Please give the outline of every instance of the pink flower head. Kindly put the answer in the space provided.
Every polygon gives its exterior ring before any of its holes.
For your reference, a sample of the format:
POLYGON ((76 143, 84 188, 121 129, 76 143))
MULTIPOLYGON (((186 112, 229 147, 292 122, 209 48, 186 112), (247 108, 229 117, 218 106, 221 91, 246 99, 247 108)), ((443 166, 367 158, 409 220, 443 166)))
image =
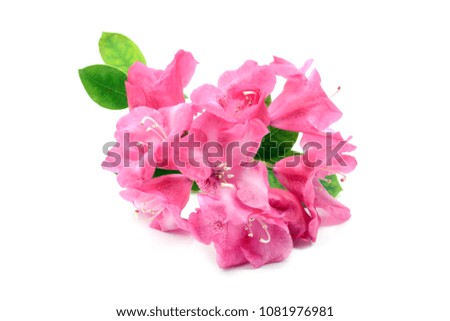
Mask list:
MULTIPOLYGON (((180 155, 183 165, 177 167, 183 174, 191 179, 196 181, 202 192, 212 197, 218 196, 222 186, 234 186, 237 190, 237 197, 246 205, 257 208, 268 208, 267 202, 268 198, 267 189, 268 185, 267 170, 264 164, 253 161, 253 157, 258 147, 246 155, 242 153, 241 147, 246 141, 246 135, 251 131, 244 131, 252 127, 242 124, 235 124, 233 132, 220 131, 215 134, 215 130, 208 131, 209 135, 218 135, 214 138, 210 138, 202 130, 196 129, 191 129, 190 134, 183 139, 188 140, 192 135, 199 146, 191 151, 184 149, 180 149, 180 155), (212 156, 208 153, 212 152, 220 151, 217 156, 212 156), (234 141, 236 148, 227 148, 234 141), (229 136, 222 139, 220 135, 229 136), (237 138, 236 134, 242 137, 237 138), (223 144, 218 142, 222 140, 223 144), (208 146, 212 147, 210 150, 208 146)), ((267 132, 267 128, 264 127, 259 129, 267 132)))
POLYGON ((150 153, 157 164, 161 167, 165 167, 175 169, 172 160, 173 152, 170 148, 171 143, 176 136, 180 136, 190 128, 193 118, 193 113, 191 104, 183 104, 157 109, 142 107, 137 107, 131 110, 130 113, 120 119, 117 124, 117 130, 114 136, 118 142, 123 143, 127 134, 130 142, 136 142, 143 147, 146 153, 150 153))
POLYGON ((171 169, 175 169, 173 162, 173 152, 170 148, 170 144, 176 135, 180 135, 190 128, 193 117, 191 105, 187 104, 180 104, 175 106, 156 109, 144 107, 136 107, 118 121, 115 136, 117 143, 109 152, 105 160, 102 164, 103 168, 116 173, 118 182, 122 187, 143 190, 146 185, 150 184, 156 166, 171 169))
POLYGON ((148 222, 152 228, 158 229, 164 231, 168 231, 180 229, 188 230, 188 222, 184 219, 180 217, 181 210, 185 207, 189 199, 192 182, 182 175, 173 174, 155 178, 147 185, 144 190, 130 189, 121 192, 121 196, 125 199, 134 203, 137 210, 136 212, 140 218, 148 222))
POLYGON ((232 71, 227 71, 219 78, 218 87, 210 85, 204 85, 195 90, 192 94, 191 101, 207 111, 212 113, 229 122, 242 122, 246 120, 250 120, 257 119, 261 121, 267 126, 269 123, 269 118, 264 101, 267 96, 272 92, 276 81, 275 74, 270 66, 259 66, 255 61, 247 61, 239 69, 232 71))
POLYGON ((271 66, 277 74, 287 79, 286 83, 282 92, 271 104, 268 109, 271 126, 291 131, 300 132, 310 132, 315 133, 328 128, 329 126, 340 118, 342 114, 339 110, 331 101, 320 86, 320 77, 317 71, 313 70, 308 78, 304 74, 312 62, 308 61, 301 69, 297 70, 294 65, 280 58, 275 57, 274 61, 271 66))
POLYGON ((306 244, 310 242, 312 238, 310 236, 308 232, 308 224, 311 220, 311 218, 307 213, 295 195, 285 190, 278 188, 269 188, 269 204, 273 211, 277 212, 280 217, 288 227, 293 241, 299 244, 306 244))
MULTIPOLYGON (((254 157, 258 150, 262 139, 268 132, 267 128, 259 119, 247 120, 241 123, 228 122, 213 113, 208 112, 204 112, 193 121, 189 132, 200 145, 194 149, 194 153, 189 155, 187 150, 180 150, 180 156, 187 165, 183 168, 178 169, 192 179, 197 181, 200 185, 212 175, 220 175, 220 171, 213 172, 214 168, 222 167, 235 169, 244 163, 252 162, 254 157), (194 158, 198 165, 193 167, 189 158, 194 158)), ((227 175, 233 176, 236 173, 227 173, 227 175)), ((191 137, 185 137, 184 141, 189 140, 191 137)))
POLYGON ((175 56, 174 60, 167 66, 166 70, 158 70, 150 68, 139 62, 137 62, 131 66, 128 72, 128 78, 126 82, 127 99, 130 109, 140 106, 151 107, 157 109, 162 107, 173 106, 185 102, 183 91, 191 79, 195 70, 197 63, 191 53, 180 50, 175 56))
POLYGON ((308 227, 309 238, 314 242, 316 238, 318 229, 320 224, 327 225, 337 224, 350 219, 350 210, 331 196, 319 181, 331 173, 327 171, 326 166, 319 166, 315 167, 314 164, 319 160, 317 151, 314 149, 309 149, 304 155, 287 157, 276 163, 274 167, 274 173, 284 187, 285 186, 302 203, 310 216, 308 227), (324 170, 327 174, 323 175, 324 170))
POLYGON ((312 167, 308 167, 302 162, 303 156, 292 156, 283 159, 276 163, 273 169, 276 176, 282 185, 288 189, 306 209, 308 211, 309 217, 303 216, 307 225, 307 229, 304 233, 300 233, 301 238, 315 242, 320 223, 320 219, 314 206, 315 194, 315 189, 313 183, 315 179, 316 169, 312 167), (291 164, 297 164, 294 168, 291 164))
POLYGON ((200 208, 189 217, 189 222, 193 235, 200 241, 206 244, 214 243, 217 254, 217 262, 220 267, 227 268, 243 264, 249 263, 254 267, 259 267, 267 263, 278 262, 287 258, 293 246, 292 240, 287 226, 279 217, 278 212, 264 211, 244 205, 236 195, 237 190, 233 187, 226 187, 221 189, 219 200, 205 195, 199 194, 200 208))

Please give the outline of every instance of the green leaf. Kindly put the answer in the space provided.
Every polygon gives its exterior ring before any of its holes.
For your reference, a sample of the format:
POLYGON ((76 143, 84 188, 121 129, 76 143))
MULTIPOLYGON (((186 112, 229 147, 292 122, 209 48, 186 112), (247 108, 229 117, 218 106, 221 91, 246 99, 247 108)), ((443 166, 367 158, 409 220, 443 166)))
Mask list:
POLYGON ((165 170, 167 169, 156 168, 154 173, 153 178, 154 178, 162 176, 172 174, 181 174, 181 172, 177 170, 165 170))
POLYGON ((284 187, 279 181, 273 172, 273 170, 269 168, 268 169, 268 178, 269 184, 271 188, 276 188, 285 189, 284 187))
MULTIPOLYGON (((166 175, 173 174, 181 174, 181 172, 177 170, 169 170, 158 168, 157 167, 152 178, 154 178, 166 175)), ((191 189, 192 192, 199 192, 200 190, 200 189, 196 182, 194 181, 192 186, 191 189)))
POLYGON ((103 32, 101 37, 99 41, 99 50, 103 60, 105 64, 114 66, 127 73, 130 66, 139 61, 146 64, 145 58, 136 44, 132 40, 125 36, 117 33, 111 33, 103 32))
POLYGON ((343 190, 337 177, 337 175, 333 174, 334 175, 329 175, 325 177, 325 180, 320 180, 320 181, 322 185, 328 192, 331 196, 336 197, 343 190))
POLYGON ((125 87, 125 83, 127 76, 124 72, 114 67, 103 65, 93 65, 79 70, 79 75, 82 83, 86 91, 91 98, 93 100, 102 107, 115 110, 127 108, 128 105, 125 87))
POLYGON ((298 133, 280 129, 273 127, 269 126, 269 133, 263 137, 260 147, 255 158, 263 161, 270 164, 273 164, 285 157, 294 155, 298 155, 300 154, 291 150, 298 137, 298 133))
POLYGON ((269 107, 272 102, 272 98, 270 94, 269 96, 267 96, 264 102, 265 102, 266 107, 269 107))
POLYGON ((192 186, 191 191, 196 192, 202 191, 201 190, 195 181, 194 181, 192 186))

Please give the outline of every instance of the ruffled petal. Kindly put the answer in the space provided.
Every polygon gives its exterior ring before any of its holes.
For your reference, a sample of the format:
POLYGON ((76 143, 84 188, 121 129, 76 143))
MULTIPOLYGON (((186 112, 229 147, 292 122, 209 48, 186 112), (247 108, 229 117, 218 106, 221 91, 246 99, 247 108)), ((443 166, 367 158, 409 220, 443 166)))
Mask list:
POLYGON ((356 159, 347 153, 354 151, 357 148, 349 142, 351 138, 344 140, 339 132, 331 133, 332 132, 322 133, 305 133, 302 137, 300 144, 304 150, 315 149, 317 154, 317 159, 321 161, 321 168, 324 169, 321 173, 320 177, 323 177, 333 173, 349 173, 354 170, 357 164, 356 159))
POLYGON ((299 132, 317 132, 325 129, 340 118, 342 114, 327 96, 320 85, 320 77, 316 70, 313 70, 308 79, 300 72, 289 77, 282 92, 272 103, 268 108, 271 126, 287 130, 299 132))
POLYGON ((346 221, 351 217, 350 210, 333 197, 324 189, 319 181, 315 179, 314 184, 316 192, 315 199, 315 206, 321 219, 321 225, 333 225, 341 223, 346 221))
POLYGON ((140 106, 145 106, 157 109, 163 107, 172 106, 185 102, 183 90, 187 85, 192 77, 197 64, 191 53, 180 50, 175 56, 174 60, 170 63, 164 71, 146 67, 143 63, 137 62, 131 66, 128 72, 128 78, 126 82, 126 86, 128 102, 130 109, 140 106))
POLYGON ((294 241, 299 240, 307 240, 310 238, 307 236, 308 228, 308 224, 311 219, 303 208, 303 207, 295 196, 288 191, 276 188, 271 188, 269 191, 269 203, 273 212, 278 213, 280 219, 287 224, 292 238, 294 241))
POLYGON ((151 183, 145 186, 145 190, 128 189, 121 192, 121 196, 125 199, 134 203, 139 212, 140 217, 148 221, 151 227, 164 231, 168 231, 178 229, 183 229, 187 230, 189 227, 187 221, 180 217, 181 210, 185 207, 189 199, 192 182, 182 175, 175 174, 171 174, 152 179, 151 183))
POLYGON ((253 233, 256 237, 244 237, 241 246, 242 252, 252 266, 256 268, 269 263, 280 262, 288 257, 293 247, 293 242, 286 225, 281 221, 276 224, 266 224, 267 230, 265 230, 257 224, 253 224, 253 233), (271 239, 266 243, 261 241, 261 239, 265 240, 269 234, 271 239))

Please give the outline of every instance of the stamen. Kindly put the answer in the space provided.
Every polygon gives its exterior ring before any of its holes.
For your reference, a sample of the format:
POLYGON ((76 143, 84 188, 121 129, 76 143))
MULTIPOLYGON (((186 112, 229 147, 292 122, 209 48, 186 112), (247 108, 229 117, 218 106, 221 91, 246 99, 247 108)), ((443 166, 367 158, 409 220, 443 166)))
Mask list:
POLYGON ((220 165, 216 166, 213 170, 212 176, 216 179, 221 183, 227 183, 227 179, 229 178, 233 178, 234 176, 234 174, 228 173, 230 174, 226 174, 226 172, 231 170, 231 167, 226 166, 226 163, 221 163, 220 165))
POLYGON ((158 206, 157 202, 155 205, 155 201, 159 201, 157 200, 159 199, 155 198, 151 200, 140 204, 136 204, 136 208, 137 206, 138 210, 136 210, 136 213, 142 212, 140 213, 149 214, 155 216, 160 214, 165 208, 164 206, 158 206))
POLYGON ((258 222, 261 226, 265 232, 267 237, 266 239, 265 239, 261 237, 259 240, 261 243, 266 244, 270 242, 271 241, 271 237, 269 232, 268 231, 268 226, 259 220, 258 221, 258 222))
POLYGON ((247 223, 244 229, 247 231, 249 231, 248 236, 249 237, 254 237, 254 234, 252 228, 252 222, 256 221, 255 220, 260 224, 266 235, 266 238, 261 237, 259 238, 259 242, 266 244, 270 242, 271 241, 271 237, 269 232, 268 231, 268 226, 259 219, 255 219, 255 217, 253 217, 248 220, 248 225, 247 223))
POLYGON ((234 185, 233 184, 221 182, 221 186, 224 187, 234 187, 234 185))
POLYGON ((159 131, 155 131, 153 130, 154 128, 149 127, 145 130, 148 132, 151 131, 157 135, 161 140, 165 140, 165 139, 161 134, 159 131))
POLYGON ((245 230, 248 230, 249 231, 248 236, 248 237, 252 237, 251 238, 254 236, 251 226, 252 228, 252 223, 250 223, 254 221, 254 218, 250 218, 249 221, 249 222, 245 228, 245 230))
POLYGON ((156 216, 160 214, 160 213, 164 211, 164 209, 166 208, 162 207, 158 209, 141 209, 142 214, 143 213, 150 214, 156 216))
POLYGON ((152 129, 156 129, 159 131, 154 131, 156 134, 157 132, 163 137, 163 141, 164 139, 166 140, 168 139, 167 135, 163 129, 156 121, 156 120, 149 116, 144 116, 141 121, 141 125, 144 125, 147 120, 149 120, 153 123, 151 127, 147 128, 147 131, 152 131, 152 129))
POLYGON ((341 86, 338 86, 336 92, 331 95, 330 98, 331 98, 339 93, 341 89, 341 86))
POLYGON ((248 104, 249 105, 251 106, 252 105, 254 100, 256 97, 257 93, 254 91, 243 91, 243 95, 244 95, 246 100, 248 104))

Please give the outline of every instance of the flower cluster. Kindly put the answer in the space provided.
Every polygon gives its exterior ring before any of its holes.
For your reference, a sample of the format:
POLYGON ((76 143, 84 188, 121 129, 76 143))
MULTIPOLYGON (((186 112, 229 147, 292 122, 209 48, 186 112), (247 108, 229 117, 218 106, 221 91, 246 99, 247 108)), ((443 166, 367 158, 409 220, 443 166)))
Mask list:
POLYGON ((109 151, 102 166, 117 175, 117 181, 123 189, 121 196, 134 204, 138 216, 147 221, 152 228, 163 231, 184 230, 205 244, 215 244, 217 264, 223 269, 248 263, 255 267, 284 260, 295 246, 315 242, 320 225, 341 223, 350 217, 350 210, 335 199, 341 188, 338 177, 342 180, 356 165, 355 159, 347 154, 356 148, 337 132, 333 132, 328 128, 343 115, 321 88, 319 75, 316 70, 310 70, 311 60, 299 68, 277 56, 270 65, 260 65, 254 61, 247 61, 237 70, 227 71, 220 76, 217 85, 205 84, 194 90, 187 102, 184 90, 193 76, 197 63, 191 53, 180 50, 165 70, 153 69, 138 61, 130 65, 124 85, 129 112, 118 121, 114 145, 109 151), (185 219, 180 215, 193 193, 197 193, 199 207, 185 219), (278 80, 286 81, 278 97, 270 97, 278 80), (292 150, 294 144, 299 144, 300 153, 292 150))

